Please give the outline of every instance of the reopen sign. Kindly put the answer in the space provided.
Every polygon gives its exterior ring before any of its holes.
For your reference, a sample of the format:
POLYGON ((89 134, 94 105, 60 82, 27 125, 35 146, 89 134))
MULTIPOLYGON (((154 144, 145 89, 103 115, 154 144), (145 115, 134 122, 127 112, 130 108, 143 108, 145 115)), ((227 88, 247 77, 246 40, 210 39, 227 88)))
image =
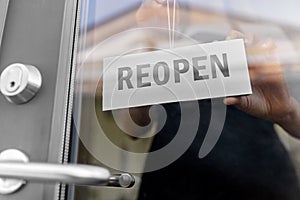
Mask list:
POLYGON ((252 93, 243 39, 235 40, 209 43, 162 50, 105 58, 103 70, 103 110, 109 110, 149 105, 181 101, 186 101, 229 96, 250 94, 252 93))

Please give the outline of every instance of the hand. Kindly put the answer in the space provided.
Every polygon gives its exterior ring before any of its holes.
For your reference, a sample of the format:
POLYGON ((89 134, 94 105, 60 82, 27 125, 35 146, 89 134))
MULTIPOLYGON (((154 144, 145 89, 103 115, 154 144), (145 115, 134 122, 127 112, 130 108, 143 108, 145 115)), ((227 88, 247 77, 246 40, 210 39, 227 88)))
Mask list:
MULTIPOLYGON (((172 0, 145 0, 141 5, 136 13, 136 21, 139 27, 145 27, 143 26, 150 27, 156 27, 167 28, 168 24, 168 20, 174 19, 173 18, 173 11, 174 1, 172 0), (168 14, 168 8, 169 10, 169 17, 168 14)), ((179 18, 178 14, 177 14, 175 19, 177 24, 179 22, 179 18)), ((176 7, 176 12, 178 12, 177 8, 176 7)))
POLYGON ((249 66, 249 70, 253 93, 248 96, 230 97, 224 98, 224 103, 228 105, 235 105, 240 109, 252 115, 262 118, 270 120, 282 126, 293 135, 300 135, 298 127, 295 127, 295 121, 300 112, 298 108, 300 104, 294 98, 289 95, 287 86, 285 80, 283 67, 276 58, 276 45, 271 40, 261 41, 256 40, 252 35, 246 36, 239 32, 233 31, 228 37, 227 39, 242 38, 245 40, 246 49, 249 66))
POLYGON ((150 117, 149 116, 149 112, 150 106, 145 106, 141 107, 129 108, 129 112, 132 119, 136 124, 140 126, 144 126, 148 125, 151 121, 150 117))

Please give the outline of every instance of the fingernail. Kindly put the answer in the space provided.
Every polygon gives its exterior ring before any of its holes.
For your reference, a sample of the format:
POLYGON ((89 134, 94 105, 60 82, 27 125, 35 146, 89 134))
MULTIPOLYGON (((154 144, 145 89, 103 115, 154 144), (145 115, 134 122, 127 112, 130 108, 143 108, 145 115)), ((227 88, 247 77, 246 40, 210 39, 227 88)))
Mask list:
POLYGON ((235 97, 226 97, 226 99, 225 97, 223 101, 225 105, 233 105, 237 103, 238 101, 239 100, 235 97))

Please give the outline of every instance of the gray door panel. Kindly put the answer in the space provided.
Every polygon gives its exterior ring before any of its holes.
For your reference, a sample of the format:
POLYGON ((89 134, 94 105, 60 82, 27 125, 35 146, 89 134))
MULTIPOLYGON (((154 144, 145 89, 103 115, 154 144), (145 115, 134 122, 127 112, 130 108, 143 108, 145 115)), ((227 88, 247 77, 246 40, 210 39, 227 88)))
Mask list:
MULTIPOLYGON (((65 17, 64 14, 66 1, 58 0, 43 1, 37 0, 28 0, 24 1, 10 1, 3 36, 0 55, 0 71, 4 70, 6 66, 16 62, 34 65, 40 70, 43 80, 42 88, 34 98, 26 104, 18 105, 11 104, 2 96, 0 96, 0 151, 11 148, 15 148, 21 150, 29 156, 31 162, 59 162, 60 158, 57 156, 61 150, 61 145, 64 132, 56 132, 54 136, 52 133, 52 127, 56 127, 57 130, 61 130, 60 126, 64 126, 64 120, 53 125, 52 122, 57 118, 63 119, 66 116, 53 116, 54 107, 65 106, 63 95, 67 93, 65 85, 60 85, 61 90, 57 91, 57 76, 59 65, 63 59, 68 59, 60 57, 61 43, 61 36, 65 17), (56 147, 52 146, 49 154, 50 143, 56 144, 56 147)), ((55 196, 54 185, 45 185, 37 183, 27 183, 25 187, 18 192, 12 195, 0 196, 0 199, 5 199, 14 200, 20 199, 24 200, 29 199, 33 200, 37 199, 54 199, 55 196)), ((67 72, 70 66, 62 66, 66 68, 64 75, 68 81, 69 72, 67 72)), ((68 39, 72 38, 71 34, 68 39)))

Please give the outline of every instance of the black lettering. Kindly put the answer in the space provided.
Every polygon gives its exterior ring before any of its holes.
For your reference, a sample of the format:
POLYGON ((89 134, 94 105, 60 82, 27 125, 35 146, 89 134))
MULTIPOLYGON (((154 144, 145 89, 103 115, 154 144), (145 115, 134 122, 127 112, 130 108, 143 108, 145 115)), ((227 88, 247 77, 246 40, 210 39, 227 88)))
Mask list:
POLYGON ((123 90, 123 88, 124 84, 123 86, 124 81, 126 82, 128 89, 133 88, 133 86, 130 80, 130 79, 132 76, 132 71, 130 67, 123 67, 118 69, 118 90, 123 90), (127 75, 124 75, 124 72, 127 72, 127 75))
POLYGON ((137 87, 139 88, 144 87, 151 86, 151 82, 143 82, 143 78, 145 77, 149 77, 149 73, 143 73, 142 70, 146 68, 150 68, 150 64, 144 64, 142 65, 137 65, 137 87))
POLYGON ((161 85, 165 84, 169 81, 170 75, 170 74, 169 68, 166 62, 159 62, 155 64, 153 71, 153 76, 154 80, 157 85, 161 85), (160 80, 159 77, 159 67, 163 67, 164 71, 163 72, 163 80, 160 80))
POLYGON ((209 79, 209 75, 200 75, 199 69, 200 70, 204 70, 206 69, 206 65, 199 65, 199 61, 207 60, 207 56, 202 56, 200 57, 196 57, 192 58, 193 66, 194 81, 209 79))
POLYGON ((225 53, 222 54, 223 60, 223 64, 225 65, 222 65, 220 61, 216 55, 211 55, 210 57, 211 61, 212 75, 213 78, 217 78, 216 67, 216 63, 218 67, 222 73, 224 77, 228 77, 230 76, 229 73, 228 63, 227 58, 227 54, 225 53))
POLYGON ((174 60, 174 69, 175 83, 179 83, 180 81, 180 73, 186 73, 188 71, 189 67, 189 62, 185 59, 181 59, 177 60, 174 60), (181 63, 183 66, 183 67, 181 70, 179 66, 181 63))

